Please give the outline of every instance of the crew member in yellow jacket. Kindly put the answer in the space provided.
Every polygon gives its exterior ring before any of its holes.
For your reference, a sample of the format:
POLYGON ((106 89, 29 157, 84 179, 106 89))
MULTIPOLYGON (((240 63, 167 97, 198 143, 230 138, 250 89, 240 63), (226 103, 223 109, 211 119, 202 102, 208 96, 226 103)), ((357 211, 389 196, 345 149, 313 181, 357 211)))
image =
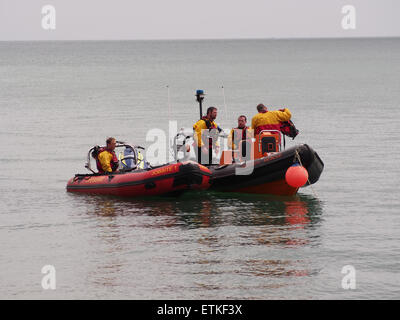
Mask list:
POLYGON ((111 137, 106 140, 106 147, 99 150, 96 160, 96 163, 99 173, 112 172, 118 171, 118 166, 119 162, 114 150, 115 150, 116 144, 116 139, 112 137, 111 137))
POLYGON ((263 130, 276 130, 280 132, 281 122, 289 121, 291 117, 291 111, 287 108, 282 109, 273 111, 269 111, 262 103, 257 106, 258 114, 252 118, 252 123, 251 128, 255 130, 255 134, 257 134, 263 130))
POLYGON ((216 152, 219 153, 219 144, 217 138, 218 133, 222 131, 218 126, 215 121, 217 114, 217 108, 213 107, 209 107, 207 110, 207 115, 203 117, 193 125, 196 157, 197 157, 199 163, 206 164, 212 164, 212 151, 213 147, 216 152), (209 135, 212 137, 211 141, 209 141, 209 135))

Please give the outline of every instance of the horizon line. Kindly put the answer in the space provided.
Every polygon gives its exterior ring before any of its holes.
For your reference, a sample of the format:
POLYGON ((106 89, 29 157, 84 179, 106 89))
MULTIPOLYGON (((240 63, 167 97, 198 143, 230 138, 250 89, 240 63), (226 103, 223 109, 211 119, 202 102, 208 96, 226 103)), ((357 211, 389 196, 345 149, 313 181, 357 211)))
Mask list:
POLYGON ((6 40, 0 39, 0 42, 97 42, 108 42, 137 41, 225 41, 235 41, 258 40, 349 40, 372 39, 393 39, 400 38, 400 35, 396 36, 362 36, 340 37, 334 36, 322 37, 318 36, 312 37, 260 37, 238 38, 175 38, 133 39, 126 38, 116 39, 28 39, 6 40))

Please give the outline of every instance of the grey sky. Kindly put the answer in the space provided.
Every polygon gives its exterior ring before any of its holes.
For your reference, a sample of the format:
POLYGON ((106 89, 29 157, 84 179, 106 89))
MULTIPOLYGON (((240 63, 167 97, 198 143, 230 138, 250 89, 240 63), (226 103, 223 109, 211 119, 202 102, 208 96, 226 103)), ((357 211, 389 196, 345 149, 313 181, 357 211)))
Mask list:
POLYGON ((125 39, 196 39, 239 38, 335 37, 385 37, 400 36, 400 0, 394 0, 241 0, 101 0, 0 0, 0 40, 93 40, 108 39, 112 40, 125 39), (56 12, 56 30, 44 30, 41 25, 42 15, 41 10, 43 5, 54 5, 56 12), (356 10, 356 30, 344 30, 341 25, 343 15, 341 10, 344 5, 353 5, 356 10))

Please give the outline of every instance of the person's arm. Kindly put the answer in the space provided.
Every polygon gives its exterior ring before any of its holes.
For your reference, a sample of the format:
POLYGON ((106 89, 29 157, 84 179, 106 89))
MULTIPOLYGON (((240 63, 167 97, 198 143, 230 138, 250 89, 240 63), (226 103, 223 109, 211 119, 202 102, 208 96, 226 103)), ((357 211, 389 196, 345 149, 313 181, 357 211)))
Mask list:
MULTIPOLYGON (((213 121, 214 126, 215 124, 216 129, 212 129, 214 130, 218 130, 218 134, 219 133, 223 130, 213 121)), ((218 138, 216 142, 215 140, 215 148, 216 146, 218 150, 215 150, 218 152, 220 145, 219 140, 218 138)))
POLYGON ((279 121, 282 122, 287 121, 291 119, 291 113, 289 109, 287 108, 286 108, 276 111, 276 115, 279 121))
POLYGON ((105 150, 98 155, 98 158, 102 167, 102 169, 106 172, 112 172, 111 164, 110 164, 112 156, 107 152, 105 150))
POLYGON ((202 147, 204 144, 201 138, 201 130, 203 129, 200 121, 197 121, 193 127, 194 131, 194 137, 193 137, 198 147, 202 147))

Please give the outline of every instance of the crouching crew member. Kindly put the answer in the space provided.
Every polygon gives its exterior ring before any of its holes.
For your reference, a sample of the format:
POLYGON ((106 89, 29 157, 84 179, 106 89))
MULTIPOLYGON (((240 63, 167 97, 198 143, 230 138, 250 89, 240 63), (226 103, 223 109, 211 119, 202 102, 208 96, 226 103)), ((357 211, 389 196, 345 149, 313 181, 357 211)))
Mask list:
POLYGON ((263 130, 275 130, 280 131, 281 127, 281 122, 289 121, 291 117, 291 111, 287 108, 282 109, 273 111, 269 111, 262 103, 257 106, 258 114, 252 118, 252 123, 251 128, 254 129, 256 135, 263 130))

